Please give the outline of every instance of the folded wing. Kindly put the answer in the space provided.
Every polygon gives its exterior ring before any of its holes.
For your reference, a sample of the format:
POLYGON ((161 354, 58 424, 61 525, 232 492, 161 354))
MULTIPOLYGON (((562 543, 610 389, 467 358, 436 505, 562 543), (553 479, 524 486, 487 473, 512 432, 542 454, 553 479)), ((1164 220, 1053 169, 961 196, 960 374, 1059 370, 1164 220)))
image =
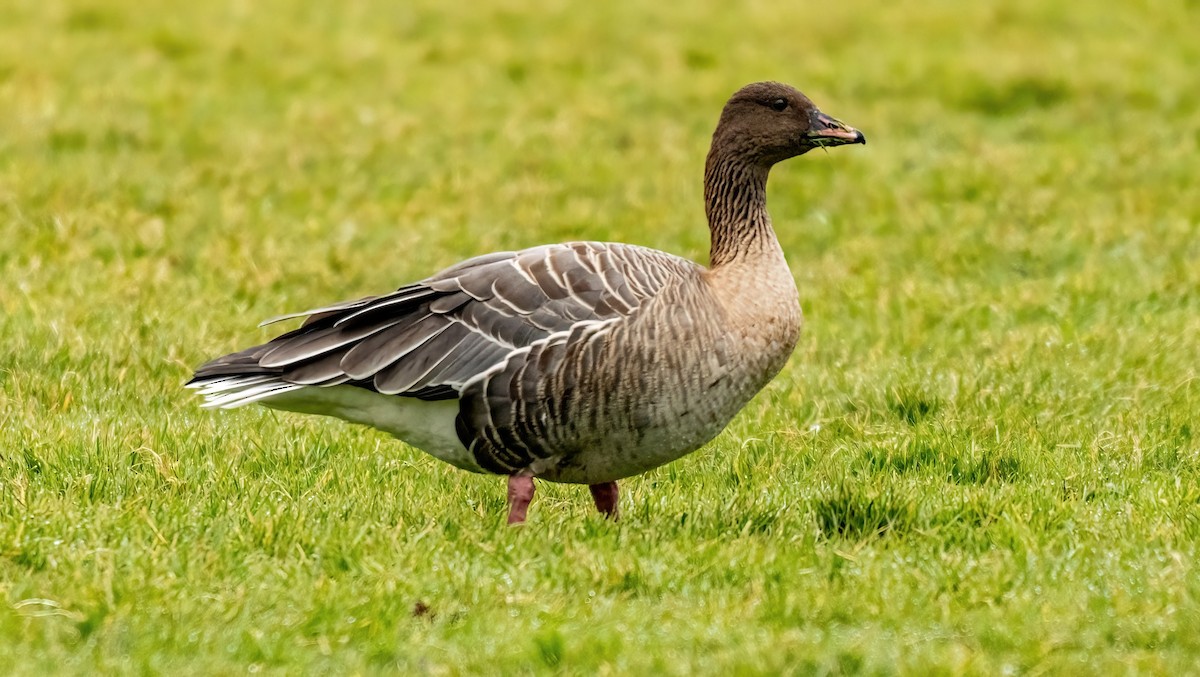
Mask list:
POLYGON ((432 400, 454 398, 467 382, 505 360, 510 353, 575 327, 630 315, 674 277, 695 268, 694 263, 653 250, 621 244, 580 242, 492 254, 471 259, 387 295, 346 302, 282 318, 309 316, 302 326, 262 345, 211 361, 198 369, 192 383, 210 383, 222 378, 262 375, 294 387, 352 384, 380 392, 432 400))

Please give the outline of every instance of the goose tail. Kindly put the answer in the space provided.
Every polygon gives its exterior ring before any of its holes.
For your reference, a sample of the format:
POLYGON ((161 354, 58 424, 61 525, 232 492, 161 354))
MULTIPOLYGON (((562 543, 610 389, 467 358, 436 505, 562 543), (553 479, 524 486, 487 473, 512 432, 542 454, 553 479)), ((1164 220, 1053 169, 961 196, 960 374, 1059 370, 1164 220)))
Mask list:
POLYGON ((305 387, 300 384, 290 383, 282 379, 282 368, 263 367, 259 360, 270 348, 264 344, 214 359, 198 368, 185 387, 196 390, 205 400, 201 407, 231 409, 305 387))

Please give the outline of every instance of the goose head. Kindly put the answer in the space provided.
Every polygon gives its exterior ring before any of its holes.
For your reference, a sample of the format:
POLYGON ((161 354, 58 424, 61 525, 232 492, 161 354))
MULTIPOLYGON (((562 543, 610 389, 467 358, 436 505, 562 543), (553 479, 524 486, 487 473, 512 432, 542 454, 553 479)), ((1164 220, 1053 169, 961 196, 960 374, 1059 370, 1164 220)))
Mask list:
POLYGON ((726 103, 713 138, 712 152, 729 156, 766 168, 789 158, 801 155, 812 149, 867 142, 861 132, 821 112, 804 94, 785 84, 774 82, 757 82, 741 88, 726 103))

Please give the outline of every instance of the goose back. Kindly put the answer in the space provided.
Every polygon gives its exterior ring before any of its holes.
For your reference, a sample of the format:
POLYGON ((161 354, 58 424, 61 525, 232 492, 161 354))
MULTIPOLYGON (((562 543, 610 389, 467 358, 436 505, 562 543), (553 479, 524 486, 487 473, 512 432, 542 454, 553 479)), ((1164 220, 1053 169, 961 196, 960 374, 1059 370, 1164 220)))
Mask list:
MULTIPOLYGON (((556 335, 633 314, 672 279, 686 275, 698 266, 684 259, 650 249, 629 245, 589 242, 576 242, 487 255, 466 261, 419 282, 402 287, 390 294, 302 312, 309 318, 302 326, 262 345, 216 359, 200 367, 191 383, 202 387, 223 377, 257 375, 276 378, 270 385, 321 386, 352 385, 384 394, 435 400, 456 398, 466 383, 504 361, 510 354, 556 335)), ((222 392, 224 399, 210 400, 209 406, 235 406, 253 401, 259 394, 273 395, 266 384, 247 392, 222 392)))

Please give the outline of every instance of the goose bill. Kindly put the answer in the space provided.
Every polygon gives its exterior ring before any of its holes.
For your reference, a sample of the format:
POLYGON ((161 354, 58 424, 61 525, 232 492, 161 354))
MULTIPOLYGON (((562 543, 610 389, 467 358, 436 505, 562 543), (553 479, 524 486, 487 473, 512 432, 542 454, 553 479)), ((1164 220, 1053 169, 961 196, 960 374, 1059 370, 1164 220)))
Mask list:
POLYGON ((865 136, 859 131, 823 113, 818 112, 814 117, 812 129, 807 135, 810 142, 816 147, 829 147, 850 144, 866 144, 865 136))

